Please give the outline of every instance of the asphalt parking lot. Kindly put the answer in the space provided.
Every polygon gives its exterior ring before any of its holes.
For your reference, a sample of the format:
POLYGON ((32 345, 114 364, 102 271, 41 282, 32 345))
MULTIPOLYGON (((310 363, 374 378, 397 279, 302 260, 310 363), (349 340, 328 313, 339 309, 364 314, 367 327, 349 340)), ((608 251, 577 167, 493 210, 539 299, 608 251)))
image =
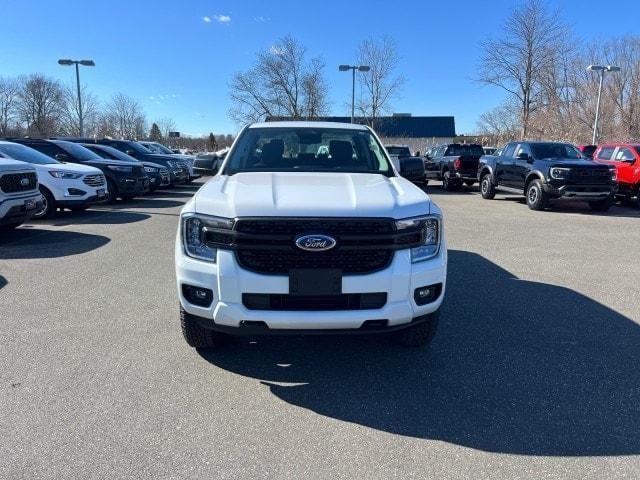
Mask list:
POLYGON ((49 221, 30 223, 0 241, 0 478, 167 478, 640 478, 640 210, 617 206, 605 214, 592 214, 586 205, 575 203, 551 211, 533 212, 514 196, 484 201, 476 190, 444 194, 438 187, 426 187, 444 211, 449 250, 449 274, 439 333, 428 350, 405 350, 377 337, 276 338, 238 341, 218 351, 199 353, 187 347, 180 334, 173 268, 173 246, 179 209, 198 187, 194 185, 78 214, 66 212, 49 221))

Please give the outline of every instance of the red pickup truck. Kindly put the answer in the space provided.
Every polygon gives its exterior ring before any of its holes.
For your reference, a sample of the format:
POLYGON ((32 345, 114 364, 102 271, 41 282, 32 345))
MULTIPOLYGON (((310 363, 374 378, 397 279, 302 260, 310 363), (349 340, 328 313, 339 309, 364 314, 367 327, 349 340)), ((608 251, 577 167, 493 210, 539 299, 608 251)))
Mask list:
POLYGON ((615 166, 617 173, 618 189, 617 196, 629 201, 635 197, 636 204, 640 207, 640 144, 626 144, 619 143, 615 144, 607 144, 599 145, 593 156, 595 162, 615 166))

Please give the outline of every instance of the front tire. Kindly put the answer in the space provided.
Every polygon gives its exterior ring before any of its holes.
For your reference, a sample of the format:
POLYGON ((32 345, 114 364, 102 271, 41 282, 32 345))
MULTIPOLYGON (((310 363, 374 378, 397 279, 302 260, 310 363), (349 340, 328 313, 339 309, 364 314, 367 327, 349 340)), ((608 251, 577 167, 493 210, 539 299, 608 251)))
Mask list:
POLYGON ((41 210, 37 211, 32 218, 37 220, 50 218, 54 216, 56 212, 56 204, 55 199, 51 193, 47 189, 40 185, 40 192, 43 198, 42 201, 43 206, 41 210))
POLYGON ((427 319, 414 326, 408 327, 392 334, 394 342, 399 345, 406 347, 423 347, 429 344, 433 339, 436 333, 439 319, 439 309, 437 311, 427 315, 427 319))
POLYGON ((540 180, 533 180, 528 186, 526 192, 526 200, 528 207, 532 210, 540 211, 546 209, 548 202, 548 197, 542 188, 542 184, 540 180))
POLYGON ((217 347, 223 344, 227 338, 224 334, 203 328, 198 323, 194 316, 188 313, 180 305, 180 313, 181 329, 185 340, 190 347, 200 349, 205 349, 217 347))
POLYGON ((491 174, 488 173, 483 176, 481 180, 480 187, 481 194, 484 199, 493 199, 496 194, 495 186, 491 178, 491 174))
POLYGON ((106 203, 114 203, 117 199, 118 193, 116 183, 109 179, 107 179, 107 196, 106 203))

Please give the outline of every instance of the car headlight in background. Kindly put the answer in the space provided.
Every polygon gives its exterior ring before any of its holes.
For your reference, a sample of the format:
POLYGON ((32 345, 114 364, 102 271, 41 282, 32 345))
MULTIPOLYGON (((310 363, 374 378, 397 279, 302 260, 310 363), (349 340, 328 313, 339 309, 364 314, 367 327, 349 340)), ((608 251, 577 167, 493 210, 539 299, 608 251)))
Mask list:
POLYGON ((65 179, 76 179, 81 178, 83 174, 62 171, 53 170, 48 172, 50 175, 56 178, 65 179))
POLYGON ((126 173, 130 173, 133 171, 133 167, 126 166, 108 165, 107 168, 112 169, 110 170, 126 173))
POLYGON ((153 167, 145 166, 144 169, 145 172, 150 173, 154 173, 158 172, 158 169, 153 167))
POLYGON ((441 217, 436 215, 430 215, 428 216, 397 220, 396 225, 397 230, 401 231, 406 229, 421 228, 423 237, 422 244, 417 247, 411 248, 411 256, 412 264, 430 259, 434 257, 438 254, 440 248, 442 221, 441 217))
POLYGON ((185 253, 192 258, 215 263, 216 259, 217 249, 207 246, 203 241, 203 234, 206 228, 210 228, 231 230, 234 224, 234 220, 225 218, 200 215, 189 213, 182 216, 182 225, 181 232, 185 253))
POLYGON ((550 177, 554 179, 565 179, 568 175, 571 169, 567 168, 553 167, 550 170, 550 177))
POLYGON ((613 168, 610 168, 611 178, 612 181, 617 181, 617 170, 615 167, 611 167, 613 168))

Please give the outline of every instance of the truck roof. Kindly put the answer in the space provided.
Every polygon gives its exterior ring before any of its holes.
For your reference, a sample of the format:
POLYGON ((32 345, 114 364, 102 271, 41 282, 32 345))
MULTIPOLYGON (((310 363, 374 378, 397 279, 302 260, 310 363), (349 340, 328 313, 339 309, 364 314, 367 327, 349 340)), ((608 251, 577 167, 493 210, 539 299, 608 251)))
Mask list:
POLYGON ((341 129, 358 130, 363 131, 368 130, 368 127, 364 125, 347 123, 315 121, 275 121, 269 122, 254 123, 248 126, 249 129, 260 128, 305 128, 328 129, 341 129))

